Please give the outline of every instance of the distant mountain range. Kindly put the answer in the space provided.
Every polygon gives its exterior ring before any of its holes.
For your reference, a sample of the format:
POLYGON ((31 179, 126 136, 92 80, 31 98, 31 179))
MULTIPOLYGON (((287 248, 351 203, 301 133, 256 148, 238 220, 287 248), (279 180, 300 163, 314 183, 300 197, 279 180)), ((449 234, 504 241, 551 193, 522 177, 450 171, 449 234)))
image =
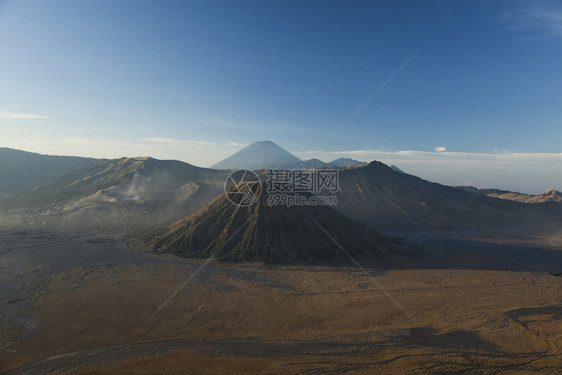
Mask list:
MULTIPOLYGON (((150 251, 168 252, 183 256, 205 256, 218 249, 223 240, 234 235, 219 255, 222 259, 279 262, 327 261, 340 259, 341 253, 310 218, 318 221, 347 249, 357 256, 384 259, 392 255, 392 243, 379 232, 437 231, 513 227, 527 228, 531 226, 558 227, 562 224, 562 195, 556 190, 537 196, 502 191, 451 187, 429 182, 415 176, 398 171, 379 162, 355 164, 353 160, 340 160, 341 165, 350 164, 339 169, 339 190, 335 195, 338 203, 332 207, 320 206, 268 207, 263 194, 260 201, 249 207, 237 207, 224 197, 225 180, 231 170, 201 168, 182 162, 144 157, 94 160, 83 168, 73 170, 8 199, 0 200, 0 227, 14 222, 19 227, 59 226, 65 230, 89 231, 93 229, 140 234, 135 244, 150 251), (235 236, 236 227, 247 221, 248 225, 235 236)), ((259 142, 241 154, 255 168, 274 165, 286 168, 281 159, 303 169, 323 167, 327 164, 319 160, 299 161, 271 142, 259 142), (266 161, 257 159, 257 155, 265 155, 266 161), (264 150, 277 150, 273 154, 264 150)), ((37 165, 31 166, 31 171, 44 165, 43 158, 37 158, 37 165)))
POLYGON ((366 164, 366 162, 363 162, 359 161, 349 158, 338 158, 329 163, 330 165, 338 167, 342 167, 356 165, 366 164))
POLYGON ((251 144, 227 158, 213 165, 211 168, 220 169, 242 169, 255 170, 271 168, 302 169, 310 169, 328 167, 338 167, 363 164, 365 163, 348 158, 340 158, 328 163, 323 162, 317 159, 302 160, 271 141, 259 141, 251 144))
POLYGON ((7 210, 27 209, 33 212, 43 212, 40 216, 30 216, 25 219, 29 225, 46 222, 69 229, 82 229, 125 230, 151 227, 176 220, 194 212, 224 192, 224 182, 228 174, 224 171, 196 167, 183 162, 170 160, 164 161, 147 157, 139 158, 103 159, 92 165, 71 172, 36 187, 8 200, 0 201, 0 206, 7 210))
POLYGON ((0 195, 7 195, 16 194, 31 188, 74 170, 79 169, 94 164, 98 159, 64 156, 56 156, 44 155, 7 148, 0 148, 0 195))

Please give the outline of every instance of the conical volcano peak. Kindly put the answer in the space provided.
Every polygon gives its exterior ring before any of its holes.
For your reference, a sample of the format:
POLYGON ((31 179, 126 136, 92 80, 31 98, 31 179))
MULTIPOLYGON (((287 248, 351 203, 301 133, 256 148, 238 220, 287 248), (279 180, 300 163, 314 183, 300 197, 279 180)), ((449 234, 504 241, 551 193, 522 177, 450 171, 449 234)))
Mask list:
POLYGON ((289 165, 298 163, 302 160, 292 154, 273 142, 265 140, 252 143, 229 157, 213 165, 212 168, 221 169, 251 169, 281 168, 289 165))
POLYGON ((351 255, 366 259, 370 259, 382 264, 389 256, 397 254, 400 246, 371 229, 344 216, 329 206, 315 206, 301 205, 290 206, 268 204, 268 193, 262 184, 261 194, 253 204, 245 206, 235 205, 230 198, 224 195, 218 197, 197 212, 172 224, 158 228, 153 231, 131 239, 131 244, 148 251, 170 253, 184 257, 205 257, 214 256, 219 259, 231 261, 243 261, 275 263, 348 262, 349 260, 334 243, 317 225, 324 227, 351 255))

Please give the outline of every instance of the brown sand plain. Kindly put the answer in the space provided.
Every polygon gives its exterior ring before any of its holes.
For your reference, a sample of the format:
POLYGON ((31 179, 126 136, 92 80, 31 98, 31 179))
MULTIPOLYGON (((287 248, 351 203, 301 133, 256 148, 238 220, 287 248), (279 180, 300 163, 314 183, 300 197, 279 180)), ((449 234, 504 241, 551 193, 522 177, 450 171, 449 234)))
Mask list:
MULTIPOLYGON (((562 278, 547 271, 525 266, 525 256, 516 264, 512 262, 521 254, 521 248, 515 248, 509 267, 502 267, 503 253, 481 256, 499 246, 467 248, 451 253, 452 242, 436 241, 441 249, 422 260, 423 267, 407 266, 384 270, 371 266, 368 271, 408 313, 409 317, 367 276, 353 266, 280 266, 210 263, 149 321, 158 308, 203 262, 137 254, 118 242, 93 241, 88 237, 68 239, 54 237, 24 248, 59 253, 65 243, 71 248, 105 249, 87 267, 68 263, 66 269, 48 274, 53 265, 39 264, 19 272, 23 300, 2 301, 3 316, 7 306, 21 304, 18 315, 29 320, 8 320, 3 327, 7 335, 0 355, 1 371, 10 374, 65 373, 69 374, 240 373, 290 374, 359 373, 478 373, 485 374, 562 373, 562 278), (126 254, 117 262, 100 261, 109 252, 126 254), (486 261, 476 270, 480 258, 486 261), (36 325, 26 331, 31 320, 36 325)), ((560 265, 560 253, 546 252, 549 264, 560 265)), ((22 242, 4 240, 5 251, 22 242)), ((50 259, 37 258, 42 263, 50 259)))

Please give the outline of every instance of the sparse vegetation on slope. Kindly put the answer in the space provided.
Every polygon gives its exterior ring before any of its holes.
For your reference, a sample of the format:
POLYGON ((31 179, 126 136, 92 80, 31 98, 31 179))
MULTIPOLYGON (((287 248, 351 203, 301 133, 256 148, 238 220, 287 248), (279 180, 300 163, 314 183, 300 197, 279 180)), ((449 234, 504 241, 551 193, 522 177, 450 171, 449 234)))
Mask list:
POLYGON ((264 190, 258 202, 248 207, 235 206, 224 196, 219 197, 191 216, 142 236, 131 240, 131 245, 150 251, 169 253, 181 256, 207 257, 219 250, 217 257, 224 260, 235 261, 256 261, 289 263, 298 262, 348 260, 331 240, 317 227, 311 217, 318 221, 345 249, 355 256, 381 259, 397 248, 396 244, 363 225, 350 220, 328 206, 269 206, 266 202, 267 197, 264 190), (226 242, 241 226, 245 226, 230 241, 226 242))

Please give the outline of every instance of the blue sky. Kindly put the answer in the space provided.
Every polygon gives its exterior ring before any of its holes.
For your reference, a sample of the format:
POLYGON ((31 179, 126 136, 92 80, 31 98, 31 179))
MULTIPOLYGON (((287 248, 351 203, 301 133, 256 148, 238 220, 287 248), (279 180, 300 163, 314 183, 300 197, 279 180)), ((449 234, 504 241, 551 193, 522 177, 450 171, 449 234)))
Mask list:
POLYGON ((268 138, 303 158, 315 155, 327 160, 335 155, 400 163, 400 167, 425 178, 449 184, 467 183, 536 192, 550 188, 562 189, 562 177, 558 179, 562 158, 562 6, 560 2, 488 1, 139 1, 0 1, 0 145, 38 152, 103 157, 147 155, 184 160, 200 166, 209 166, 239 149, 157 65, 161 64, 222 126, 241 145, 268 138), (339 133, 335 133, 405 61, 409 61, 339 133))

